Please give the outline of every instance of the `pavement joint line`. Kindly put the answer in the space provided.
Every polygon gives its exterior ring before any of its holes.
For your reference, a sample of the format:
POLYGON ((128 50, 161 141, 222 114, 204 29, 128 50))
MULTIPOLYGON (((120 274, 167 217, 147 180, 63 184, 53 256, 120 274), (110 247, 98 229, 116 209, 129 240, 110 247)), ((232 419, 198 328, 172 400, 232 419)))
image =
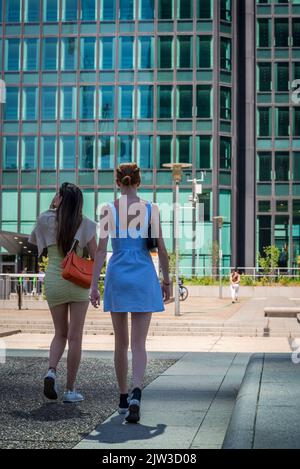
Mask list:
MULTIPOLYGON (((205 412, 204 416, 195 434, 189 447, 191 449, 193 446, 193 442, 194 442, 199 431, 209 412, 212 406, 215 401, 218 394, 224 382, 224 381, 228 374, 231 367, 232 367, 233 363, 236 358, 238 354, 239 353, 235 353, 227 369, 219 386, 214 395, 213 399, 212 399, 208 408, 205 412)), ((223 441, 225 437, 225 433, 224 436, 223 441)))
POLYGON ((256 403, 256 407, 254 421, 253 428, 251 445, 251 449, 255 448, 254 447, 255 438, 256 432, 256 426, 258 410, 262 382, 263 373, 264 369, 265 361, 265 352, 263 355, 262 365, 260 375, 258 390, 256 403))

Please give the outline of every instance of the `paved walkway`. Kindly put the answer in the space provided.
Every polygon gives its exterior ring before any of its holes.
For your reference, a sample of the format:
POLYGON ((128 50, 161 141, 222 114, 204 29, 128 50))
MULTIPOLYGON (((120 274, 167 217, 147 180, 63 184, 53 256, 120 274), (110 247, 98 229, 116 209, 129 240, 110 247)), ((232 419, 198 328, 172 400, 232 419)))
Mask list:
POLYGON ((297 351, 293 354, 264 354, 252 356, 240 389, 224 444, 224 448, 245 449, 300 449, 300 368, 300 362, 299 358, 300 346, 299 342, 297 351))
POLYGON ((224 439, 236 398, 249 358, 249 354, 239 354, 231 353, 221 354, 199 353, 187 353, 174 365, 168 369, 143 390, 141 421, 139 425, 132 425, 124 423, 124 417, 115 413, 80 442, 75 449, 129 449, 139 448, 182 449, 221 448, 224 439))

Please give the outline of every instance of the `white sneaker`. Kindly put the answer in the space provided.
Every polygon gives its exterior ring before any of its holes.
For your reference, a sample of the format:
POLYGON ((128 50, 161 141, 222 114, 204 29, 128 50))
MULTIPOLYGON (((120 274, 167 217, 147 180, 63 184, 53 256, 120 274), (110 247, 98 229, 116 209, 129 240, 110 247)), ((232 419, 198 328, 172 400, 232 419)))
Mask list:
POLYGON ((68 390, 64 392, 63 398, 63 402, 67 403, 71 403, 82 402, 84 399, 83 395, 78 392, 74 390, 72 391, 68 390))
POLYGON ((59 397, 57 395, 56 378, 56 374, 54 370, 51 369, 50 368, 44 378, 44 394, 48 399, 55 400, 59 397))

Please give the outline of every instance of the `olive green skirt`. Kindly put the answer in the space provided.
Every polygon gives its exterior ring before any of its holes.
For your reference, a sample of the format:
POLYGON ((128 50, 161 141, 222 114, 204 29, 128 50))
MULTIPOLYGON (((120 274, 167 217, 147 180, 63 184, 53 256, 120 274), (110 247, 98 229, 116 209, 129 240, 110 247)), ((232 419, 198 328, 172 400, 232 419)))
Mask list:
MULTIPOLYGON (((50 308, 62 304, 76 302, 89 301, 89 289, 81 287, 65 279, 61 276, 62 270, 61 264, 63 260, 63 257, 58 250, 57 245, 48 246, 48 266, 45 275, 44 282, 46 299, 50 308)), ((76 251, 79 256, 82 256, 82 250, 78 246, 76 251)))

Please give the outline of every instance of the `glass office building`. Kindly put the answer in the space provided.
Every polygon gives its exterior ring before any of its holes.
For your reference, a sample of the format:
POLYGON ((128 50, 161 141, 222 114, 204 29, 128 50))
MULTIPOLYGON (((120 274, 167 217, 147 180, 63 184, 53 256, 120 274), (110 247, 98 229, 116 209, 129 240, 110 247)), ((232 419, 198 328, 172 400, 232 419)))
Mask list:
MULTIPOLYGON (((221 215, 224 219, 222 246, 224 265, 255 266, 258 251, 268 244, 289 247, 289 262, 293 265, 300 249, 300 107, 291 102, 291 81, 300 77, 300 1, 174 0, 0 0, 0 67, 7 90, 6 104, 1 108, 0 231, 12 239, 11 250, 2 248, 0 270, 13 263, 17 243, 13 239, 30 232, 39 213, 48 208, 54 193, 63 181, 79 184, 84 194, 84 214, 97 220, 97 204, 113 200, 117 194, 114 182, 114 167, 121 162, 136 161, 142 169, 141 197, 161 204, 174 202, 174 195, 171 172, 162 165, 172 162, 192 163, 191 170, 185 171, 180 187, 180 204, 186 204, 192 191, 191 179, 200 177, 205 170, 202 194, 198 198, 204 205, 204 245, 199 249, 186 249, 182 239, 180 263, 186 274, 198 267, 210 269, 219 231, 213 217, 221 215)), ((173 215, 162 213, 162 223, 168 250, 173 251, 173 215)), ((180 221, 191 230, 199 222, 192 210, 185 210, 180 221)), ((16 258, 21 269, 30 258, 20 244, 16 258)))

